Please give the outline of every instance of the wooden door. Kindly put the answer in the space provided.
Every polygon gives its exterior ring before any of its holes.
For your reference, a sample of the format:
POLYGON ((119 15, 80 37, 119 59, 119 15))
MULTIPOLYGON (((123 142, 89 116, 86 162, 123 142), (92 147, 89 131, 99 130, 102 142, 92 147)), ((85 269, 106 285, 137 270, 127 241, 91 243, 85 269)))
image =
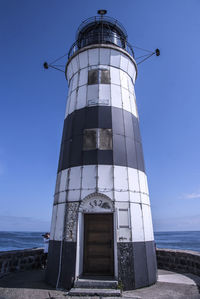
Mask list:
POLYGON ((114 264, 113 241, 113 214, 85 214, 84 219, 84 263, 83 265, 84 275, 105 276, 114 276, 114 264))

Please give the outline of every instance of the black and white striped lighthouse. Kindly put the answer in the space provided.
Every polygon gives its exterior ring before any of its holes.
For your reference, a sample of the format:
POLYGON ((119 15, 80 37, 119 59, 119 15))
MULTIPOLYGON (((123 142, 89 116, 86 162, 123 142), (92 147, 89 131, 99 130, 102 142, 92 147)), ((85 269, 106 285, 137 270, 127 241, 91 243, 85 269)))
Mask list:
POLYGON ((132 47, 128 44, 126 31, 119 22, 109 17, 104 16, 105 11, 100 11, 100 16, 91 18, 83 22, 78 29, 75 43, 70 50, 69 57, 66 67, 66 76, 69 88, 60 154, 51 227, 47 270, 46 275, 47 281, 56 286, 70 289, 76 280, 106 277, 120 282, 126 290, 138 288, 150 285, 156 282, 157 270, 153 231, 147 179, 145 170, 134 87, 137 74, 137 68, 132 47))

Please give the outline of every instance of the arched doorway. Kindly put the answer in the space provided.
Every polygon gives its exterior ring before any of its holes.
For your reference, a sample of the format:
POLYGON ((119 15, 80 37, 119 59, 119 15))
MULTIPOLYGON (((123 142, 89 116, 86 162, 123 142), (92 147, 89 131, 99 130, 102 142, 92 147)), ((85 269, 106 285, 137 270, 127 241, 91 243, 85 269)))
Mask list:
POLYGON ((84 276, 87 277, 116 276, 117 268, 115 260, 116 254, 116 246, 115 225, 116 227, 115 218, 114 202, 108 197, 99 193, 93 193, 86 197, 81 203, 79 209, 78 225, 77 244, 76 274, 76 277, 84 276))

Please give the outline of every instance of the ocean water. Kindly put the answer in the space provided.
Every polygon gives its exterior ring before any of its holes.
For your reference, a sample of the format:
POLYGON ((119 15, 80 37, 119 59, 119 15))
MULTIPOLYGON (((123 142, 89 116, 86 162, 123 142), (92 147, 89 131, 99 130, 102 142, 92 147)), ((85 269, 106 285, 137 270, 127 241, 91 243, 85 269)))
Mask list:
POLYGON ((185 231, 187 232, 181 231, 177 231, 175 232, 158 232, 154 233, 156 245, 158 248, 162 248, 181 249, 185 249, 189 250, 198 251, 200 252, 200 231, 185 231))
POLYGON ((4 231, 0 231, 0 251, 7 251, 14 250, 27 249, 32 248, 43 247, 43 239, 42 234, 44 234, 44 232, 17 232, 9 231, 11 232, 4 231))
MULTIPOLYGON (((198 251, 200 252, 200 231, 188 231, 186 232, 180 231, 178 232, 155 232, 155 238, 156 246, 159 248, 184 249, 198 251)), ((10 232, 0 231, 0 251, 16 250, 43 247, 43 239, 42 235, 45 232, 10 232)))

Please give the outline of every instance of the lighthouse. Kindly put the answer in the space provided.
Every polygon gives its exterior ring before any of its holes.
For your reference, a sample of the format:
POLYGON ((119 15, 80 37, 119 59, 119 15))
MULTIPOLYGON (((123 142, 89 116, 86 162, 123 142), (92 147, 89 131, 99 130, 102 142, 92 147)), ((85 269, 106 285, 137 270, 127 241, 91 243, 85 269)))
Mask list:
POLYGON ((106 11, 101 10, 97 16, 88 19, 81 23, 76 34, 76 40, 69 52, 65 73, 68 84, 68 93, 57 176, 52 216, 46 280, 54 286, 68 289, 82 280, 112 280, 122 285, 124 290, 129 290, 148 286, 156 282, 157 274, 156 257, 147 179, 144 163, 143 154, 135 92, 135 83, 137 76, 137 66, 132 48, 127 41, 127 34, 125 28, 115 19, 105 16, 106 11))

